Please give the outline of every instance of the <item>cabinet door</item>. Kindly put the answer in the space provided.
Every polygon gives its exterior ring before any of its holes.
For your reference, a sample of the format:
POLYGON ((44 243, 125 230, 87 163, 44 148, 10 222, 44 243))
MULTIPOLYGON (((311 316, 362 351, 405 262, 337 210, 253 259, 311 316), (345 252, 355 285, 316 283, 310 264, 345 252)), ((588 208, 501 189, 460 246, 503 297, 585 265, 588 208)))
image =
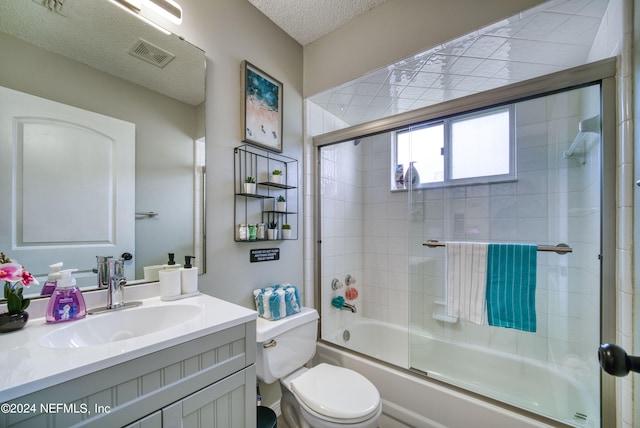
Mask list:
POLYGON ((253 380, 255 380, 255 366, 252 365, 246 369, 236 373, 189 396, 167 407, 162 410, 163 428, 226 428, 251 427, 256 425, 256 413, 255 390, 253 380))
POLYGON ((162 411, 160 410, 147 416, 131 424, 126 426, 125 428, 162 428, 162 411))

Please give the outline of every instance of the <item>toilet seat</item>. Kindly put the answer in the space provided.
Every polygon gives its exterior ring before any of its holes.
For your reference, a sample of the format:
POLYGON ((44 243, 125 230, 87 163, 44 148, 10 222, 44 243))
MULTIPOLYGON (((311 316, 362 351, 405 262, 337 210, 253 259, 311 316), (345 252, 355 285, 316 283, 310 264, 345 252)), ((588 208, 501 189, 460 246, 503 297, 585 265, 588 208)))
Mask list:
POLYGON ((365 377, 354 371, 340 367, 322 363, 306 371, 291 381, 291 390, 298 400, 301 406, 323 418, 343 423, 351 423, 364 421, 376 415, 380 408, 380 396, 374 385, 365 377))

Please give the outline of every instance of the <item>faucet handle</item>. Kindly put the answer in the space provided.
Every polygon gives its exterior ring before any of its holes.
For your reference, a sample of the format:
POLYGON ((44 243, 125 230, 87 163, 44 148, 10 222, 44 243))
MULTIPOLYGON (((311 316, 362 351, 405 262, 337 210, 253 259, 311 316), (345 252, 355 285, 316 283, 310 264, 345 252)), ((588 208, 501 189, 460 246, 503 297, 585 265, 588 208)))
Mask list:
POLYGON ((356 278, 349 274, 347 274, 344 281, 347 286, 350 286, 356 283, 356 278))
POLYGON ((96 256, 97 268, 93 270, 97 275, 97 282, 98 288, 105 288, 108 284, 108 271, 109 273, 108 264, 108 260, 112 258, 112 256, 96 256))

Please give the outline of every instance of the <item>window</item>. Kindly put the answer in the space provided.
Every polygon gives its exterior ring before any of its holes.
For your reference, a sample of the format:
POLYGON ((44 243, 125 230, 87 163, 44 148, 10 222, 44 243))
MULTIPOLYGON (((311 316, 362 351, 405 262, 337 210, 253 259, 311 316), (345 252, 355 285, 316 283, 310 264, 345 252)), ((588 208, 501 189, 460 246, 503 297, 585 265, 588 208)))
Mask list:
MULTIPOLYGON (((416 169, 419 177, 419 187, 492 182, 515 179, 514 155, 513 106, 505 106, 430 122, 397 131, 395 135, 395 165, 402 165, 405 174, 412 163, 416 169)), ((392 189, 404 188, 401 184, 393 183, 392 189)))

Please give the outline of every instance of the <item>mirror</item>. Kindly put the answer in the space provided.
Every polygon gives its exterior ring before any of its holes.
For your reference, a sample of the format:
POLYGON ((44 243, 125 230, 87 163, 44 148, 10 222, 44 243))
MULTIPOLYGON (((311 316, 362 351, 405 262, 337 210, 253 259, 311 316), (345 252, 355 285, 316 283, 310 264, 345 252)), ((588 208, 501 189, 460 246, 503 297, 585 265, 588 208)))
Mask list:
MULTIPOLYGON (((136 280, 144 281, 144 266, 167 264, 169 253, 175 253, 176 263, 183 263, 185 256, 195 256, 194 264, 204 274, 204 220, 205 52, 175 34, 166 35, 106 0, 67 0, 60 2, 41 0, 3 0, 0 5, 0 50, 3 54, 3 65, 0 69, 0 86, 135 125, 135 183, 131 187, 135 192, 134 222, 135 232, 134 248, 124 250, 134 256, 129 264, 136 280)), ((22 263, 43 284, 51 264, 62 261, 65 268, 77 268, 76 278, 84 289, 96 288, 96 256, 121 257, 121 253, 108 253, 110 242, 103 247, 89 243, 83 248, 79 259, 71 262, 57 258, 59 241, 54 246, 20 242, 22 222, 19 208, 3 203, 0 213, 4 223, 11 223, 6 230, 0 230, 0 251, 22 263), (49 246, 50 257, 32 256, 49 246)), ((15 184, 3 183, 5 192, 13 203, 17 200, 15 184)), ((24 290, 31 297, 39 295, 39 287, 24 290)), ((15 177, 2 175, 2 182, 15 181, 15 177)), ((84 203, 71 195, 72 205, 84 203)), ((43 228, 47 227, 47 215, 43 215, 43 228)), ((58 193, 66 195, 66 188, 59 188, 58 193)), ((47 206, 36 207, 46 214, 47 206)), ((13 143, 0 140, 0 145, 13 143)), ((11 158, 6 165, 11 171, 11 158)))

